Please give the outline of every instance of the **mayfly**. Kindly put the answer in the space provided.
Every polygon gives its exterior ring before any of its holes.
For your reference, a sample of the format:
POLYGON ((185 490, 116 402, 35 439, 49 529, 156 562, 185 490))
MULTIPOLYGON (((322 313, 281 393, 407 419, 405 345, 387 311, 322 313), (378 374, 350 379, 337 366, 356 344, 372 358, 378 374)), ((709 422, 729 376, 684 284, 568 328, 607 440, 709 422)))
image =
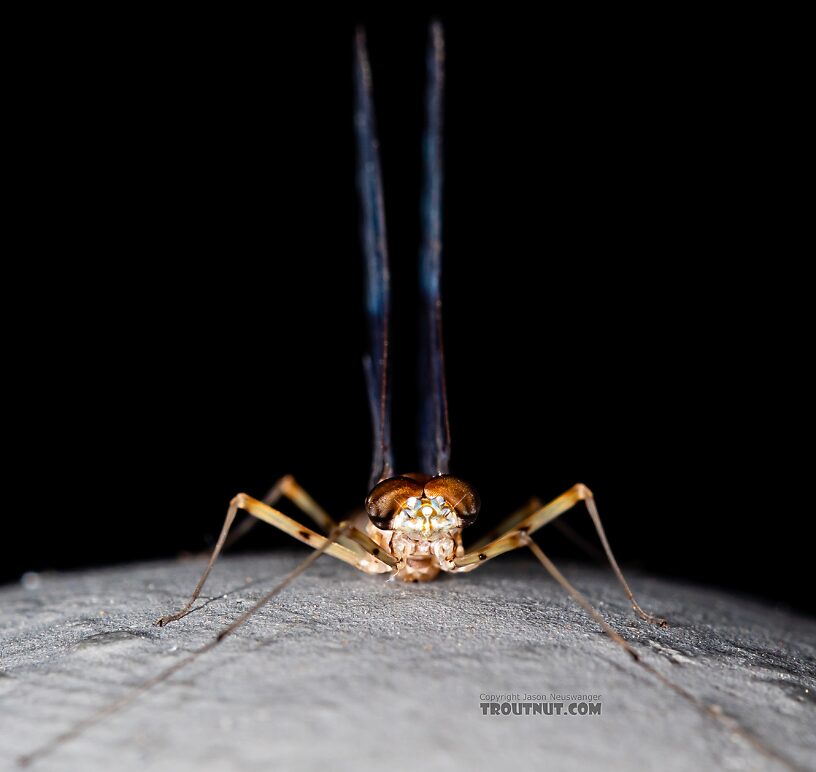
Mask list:
POLYGON ((161 627, 185 617, 193 608, 223 547, 262 520, 313 548, 313 552, 256 603, 209 642, 19 761, 24 765, 48 753, 121 708, 219 644, 304 571, 324 552, 364 572, 409 582, 426 582, 442 573, 468 573, 501 554, 526 546, 559 584, 642 669, 765 754, 788 764, 738 723, 668 679, 640 657, 632 645, 610 627, 579 591, 572 586, 531 537, 534 533, 583 501, 608 561, 636 614, 647 622, 662 626, 667 622, 644 611, 635 598, 611 550, 591 491, 580 483, 546 505, 533 501, 506 519, 482 539, 466 548, 462 534, 480 512, 480 498, 473 485, 449 473, 450 435, 445 378, 441 304, 442 125, 444 45, 441 24, 430 25, 427 60, 426 111, 423 152, 422 228, 420 253, 421 329, 419 368, 423 399, 420 439, 421 473, 395 474, 391 441, 391 395, 389 376, 390 283, 381 175, 372 96, 372 80, 363 30, 356 31, 354 66, 357 181, 361 210, 361 240, 364 253, 369 347, 364 366, 373 430, 373 454, 368 495, 359 519, 336 522, 290 475, 281 479, 262 500, 240 492, 231 502, 216 545, 191 597, 179 610, 156 621, 161 627), (312 529, 273 508, 282 497, 289 499, 316 526, 312 529), (231 529, 240 510, 251 515, 233 533, 231 529))

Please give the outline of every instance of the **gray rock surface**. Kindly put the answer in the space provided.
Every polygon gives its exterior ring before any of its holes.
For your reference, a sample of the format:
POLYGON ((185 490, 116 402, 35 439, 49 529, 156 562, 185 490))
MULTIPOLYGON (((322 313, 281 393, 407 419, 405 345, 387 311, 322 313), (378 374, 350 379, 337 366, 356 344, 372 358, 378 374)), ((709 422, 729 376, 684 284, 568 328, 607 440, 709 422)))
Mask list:
MULTIPOLYGON (((469 575, 442 578, 428 585, 407 585, 361 574, 325 555, 233 636, 158 687, 33 767, 44 770, 196 770, 364 770, 523 769, 702 770, 783 769, 652 678, 615 647, 529 556, 500 558, 469 575), (601 716, 481 715, 482 694, 542 693, 601 694, 601 716)), ((305 552, 222 558, 204 593, 212 602, 163 630, 150 624, 158 615, 178 607, 200 575, 201 561, 145 564, 77 573, 40 575, 0 590, 0 769, 12 769, 17 755, 31 750, 208 640, 304 557, 305 552)), ((659 630, 635 619, 616 582, 604 570, 568 565, 565 571, 648 662, 692 692, 720 706, 798 766, 816 770, 816 623, 795 614, 718 592, 638 575, 629 577, 644 607, 669 619, 670 627, 659 630)))

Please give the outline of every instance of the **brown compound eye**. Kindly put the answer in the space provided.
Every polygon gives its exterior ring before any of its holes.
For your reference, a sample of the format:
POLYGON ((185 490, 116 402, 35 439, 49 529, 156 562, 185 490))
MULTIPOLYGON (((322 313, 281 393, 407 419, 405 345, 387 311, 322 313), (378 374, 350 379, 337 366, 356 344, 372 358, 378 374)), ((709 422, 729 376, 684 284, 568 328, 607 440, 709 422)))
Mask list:
POLYGON ((424 490, 426 496, 431 499, 441 495, 452 506, 459 517, 463 527, 472 524, 475 520, 480 508, 480 497, 474 488, 466 482, 450 475, 440 475, 429 480, 425 483, 424 490))
POLYGON ((410 497, 422 498, 424 488, 416 480, 406 477, 393 477, 382 481, 373 488, 368 495, 365 502, 365 508, 372 523, 379 529, 389 530, 392 518, 410 497))

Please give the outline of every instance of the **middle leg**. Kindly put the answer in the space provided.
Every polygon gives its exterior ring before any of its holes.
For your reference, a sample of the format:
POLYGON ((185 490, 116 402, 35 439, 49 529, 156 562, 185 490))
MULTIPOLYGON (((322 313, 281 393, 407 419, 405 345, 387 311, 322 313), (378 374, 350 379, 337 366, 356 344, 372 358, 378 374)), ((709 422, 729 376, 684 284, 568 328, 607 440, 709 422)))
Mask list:
POLYGON ((661 626, 666 626, 666 620, 645 612, 635 598, 614 556, 602 525, 592 492, 584 485, 579 483, 553 501, 518 520, 506 533, 483 546, 471 549, 462 556, 454 560, 457 570, 464 571, 472 570, 482 563, 505 552, 526 545, 526 537, 569 510, 581 501, 584 501, 611 567, 622 586, 636 614, 646 621, 661 626))

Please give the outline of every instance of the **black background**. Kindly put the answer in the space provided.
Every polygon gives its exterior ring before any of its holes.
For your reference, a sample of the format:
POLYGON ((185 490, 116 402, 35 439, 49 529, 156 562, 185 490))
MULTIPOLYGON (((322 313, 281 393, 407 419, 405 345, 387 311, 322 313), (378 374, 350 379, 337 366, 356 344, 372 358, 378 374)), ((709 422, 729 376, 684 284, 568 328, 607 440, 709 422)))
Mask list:
MULTIPOLYGON (((8 383, 6 443, 11 455, 2 579, 13 581, 23 572, 175 555, 211 545, 231 496, 241 489, 258 496, 288 471, 339 516, 360 505, 366 492, 371 435, 361 368, 364 328, 352 126, 351 50, 355 23, 367 25, 379 125, 394 286, 395 428, 399 469, 415 469, 415 325, 424 49, 430 10, 390 15, 310 10, 292 16, 96 19, 103 29, 60 40, 60 20, 50 19, 48 44, 29 50, 14 85, 16 268, 6 282, 8 383)), ((804 206, 782 177, 798 140, 761 36, 744 37, 737 21, 598 17, 526 17, 510 12, 455 14, 437 8, 447 34, 444 293, 454 473, 472 481, 483 494, 482 529, 533 495, 551 499, 579 480, 593 488, 613 546, 623 563, 809 608, 809 501, 785 432, 799 433, 804 417, 796 402, 808 349, 792 343, 802 324, 789 231, 804 206)), ((247 539, 246 549, 297 545, 266 527, 247 539)), ((555 555, 572 555, 569 546, 547 530, 539 541, 555 555)), ((570 523, 590 536, 586 514, 576 510, 570 523)))

